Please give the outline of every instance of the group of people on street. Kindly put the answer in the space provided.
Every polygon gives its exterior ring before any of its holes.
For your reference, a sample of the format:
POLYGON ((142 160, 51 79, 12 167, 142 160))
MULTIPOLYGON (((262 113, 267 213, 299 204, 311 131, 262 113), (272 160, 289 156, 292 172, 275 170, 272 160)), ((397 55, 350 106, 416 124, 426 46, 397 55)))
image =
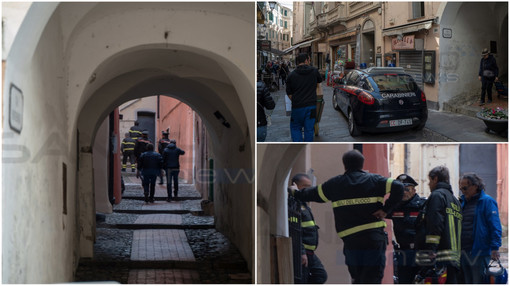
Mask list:
POLYGON ((155 151, 155 146, 148 137, 149 133, 147 130, 141 130, 137 121, 135 121, 134 126, 132 126, 121 144, 121 150, 123 154, 123 160, 122 171, 126 171, 126 162, 129 157, 132 171, 137 170, 136 177, 142 179, 142 185, 144 190, 145 202, 154 202, 155 186, 158 175, 160 178, 160 184, 164 184, 163 179, 164 174, 166 173, 167 189, 167 201, 169 202, 173 199, 177 198, 179 189, 178 178, 180 171, 180 162, 179 157, 185 154, 185 151, 177 147, 175 139, 169 139, 169 130, 162 131, 162 137, 158 143, 158 152, 155 151), (172 182, 173 184, 173 197, 172 194, 172 182))
POLYGON ((382 282, 386 261, 385 253, 388 242, 388 236, 384 230, 386 226, 385 218, 393 220, 395 264, 395 282, 402 284, 419 283, 446 283, 450 284, 463 283, 488 283, 486 269, 491 259, 499 262, 502 230, 496 201, 485 193, 482 179, 476 173, 467 173, 460 176, 459 186, 462 193, 459 199, 455 197, 450 182, 449 170, 444 166, 437 166, 428 173, 429 186, 431 193, 427 199, 417 196, 415 188, 418 184, 410 175, 402 174, 393 179, 363 171, 364 155, 356 149, 345 153, 342 158, 346 172, 316 186, 311 186, 310 178, 303 174, 295 175, 288 194, 303 203, 302 214, 303 250, 302 267, 306 277, 302 283, 324 283, 328 277, 318 257, 314 256, 318 241, 318 234, 306 234, 317 230, 311 211, 306 202, 332 202, 336 230, 344 245, 345 262, 354 284, 370 284, 382 282), (385 194, 389 194, 388 199, 384 200, 385 194))

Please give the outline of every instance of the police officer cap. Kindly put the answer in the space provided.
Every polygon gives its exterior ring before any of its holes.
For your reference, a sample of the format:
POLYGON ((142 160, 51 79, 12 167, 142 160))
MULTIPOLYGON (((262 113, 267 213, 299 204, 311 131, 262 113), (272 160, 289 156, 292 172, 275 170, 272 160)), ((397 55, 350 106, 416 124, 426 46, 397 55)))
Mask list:
POLYGON ((406 174, 402 174, 397 177, 397 180, 401 181, 404 185, 405 186, 417 186, 418 184, 412 177, 406 174))
POLYGON ((145 130, 141 132, 143 133, 141 134, 147 135, 150 133, 146 130, 145 130))
POLYGON ((170 133, 167 131, 162 131, 163 136, 164 135, 168 135, 170 133))

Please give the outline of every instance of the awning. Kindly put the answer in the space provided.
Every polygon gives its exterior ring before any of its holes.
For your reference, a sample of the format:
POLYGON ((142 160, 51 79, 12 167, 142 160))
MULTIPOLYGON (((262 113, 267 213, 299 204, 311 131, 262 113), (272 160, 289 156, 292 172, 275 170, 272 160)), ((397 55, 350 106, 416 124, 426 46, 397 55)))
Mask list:
POLYGON ((312 46, 311 45, 311 43, 320 40, 318 39, 311 39, 313 40, 306 41, 295 45, 282 51, 282 54, 286 54, 300 47, 312 46))
POLYGON ((420 30, 428 30, 432 27, 433 21, 434 20, 428 20, 428 21, 412 24, 408 24, 410 25, 396 27, 394 28, 384 29, 382 33, 383 36, 393 36, 410 33, 416 32, 420 30))

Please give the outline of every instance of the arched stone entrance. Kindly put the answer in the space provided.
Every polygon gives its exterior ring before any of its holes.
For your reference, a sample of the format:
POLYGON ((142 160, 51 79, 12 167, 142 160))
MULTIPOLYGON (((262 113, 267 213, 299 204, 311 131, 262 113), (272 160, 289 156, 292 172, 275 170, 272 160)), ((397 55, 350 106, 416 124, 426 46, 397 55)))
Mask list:
MULTIPOLYGON (((254 238, 254 193, 252 181, 254 145, 254 110, 253 103, 255 70, 252 56, 254 52, 254 3, 89 3, 35 3, 29 12, 7 60, 4 94, 9 94, 9 87, 13 84, 23 92, 23 129, 19 134, 11 131, 8 144, 24 147, 29 152, 28 161, 19 160, 3 171, 4 180, 3 189, 17 189, 17 195, 4 196, 3 204, 4 248, 3 281, 7 283, 50 283, 71 281, 79 257, 90 256, 94 239, 95 213, 91 146, 98 128, 108 113, 121 103, 131 99, 158 94, 172 96, 188 104, 201 116, 211 137, 215 169, 222 172, 217 174, 215 188, 216 227, 226 235, 239 248, 252 270, 254 238), (231 127, 227 127, 214 114, 218 110, 231 127), (64 197, 68 209, 65 215, 60 209, 64 197), (63 163, 66 171, 64 187, 62 176, 63 163), (37 208, 25 202, 37 202, 37 208), (36 154, 41 154, 38 161, 34 161, 36 154)), ((4 130, 11 130, 8 122, 4 121, 4 130)), ((3 114, 9 114, 7 100, 3 114)))
POLYGON ((450 2, 442 3, 438 11, 438 18, 440 26, 440 33, 439 44, 440 54, 439 77, 439 102, 441 109, 444 103, 455 99, 455 96, 466 97, 479 95, 481 86, 478 80, 478 72, 482 48, 491 48, 491 43, 498 50, 494 54, 500 70, 500 74, 507 78, 508 70, 508 35, 507 30, 508 2, 450 2))

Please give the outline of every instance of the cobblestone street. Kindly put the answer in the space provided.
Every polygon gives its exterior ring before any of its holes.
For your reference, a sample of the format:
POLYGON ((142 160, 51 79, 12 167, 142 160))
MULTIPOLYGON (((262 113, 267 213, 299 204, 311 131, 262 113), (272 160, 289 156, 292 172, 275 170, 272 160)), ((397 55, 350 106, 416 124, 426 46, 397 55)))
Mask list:
POLYGON ((244 259, 234 245, 214 228, 214 217, 203 215, 200 204, 201 200, 199 193, 189 184, 180 184, 178 201, 166 202, 166 184, 156 186, 155 203, 147 204, 143 201, 143 193, 140 181, 130 172, 122 172, 126 187, 121 204, 115 205, 113 214, 106 214, 104 221, 98 220, 96 230, 96 242, 94 246, 94 259, 81 259, 75 277, 75 282, 114 281, 125 284, 171 284, 208 283, 221 284, 232 283, 239 284, 252 282, 244 259))

